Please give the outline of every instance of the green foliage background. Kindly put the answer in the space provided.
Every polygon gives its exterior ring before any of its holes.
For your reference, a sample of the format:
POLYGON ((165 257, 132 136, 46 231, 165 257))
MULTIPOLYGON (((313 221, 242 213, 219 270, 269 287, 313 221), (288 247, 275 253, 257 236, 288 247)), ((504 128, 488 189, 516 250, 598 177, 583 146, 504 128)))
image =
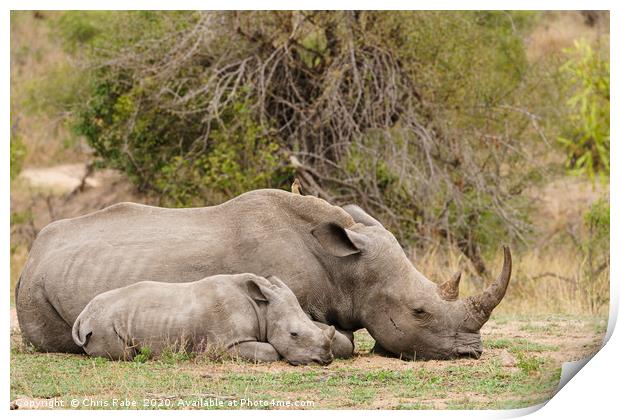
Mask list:
POLYGON ((609 177, 610 165, 610 73, 608 50, 594 49, 587 43, 583 41, 578 41, 573 48, 568 51, 571 57, 561 68, 568 78, 570 85, 574 87, 568 102, 570 107, 569 118, 570 123, 565 128, 565 133, 558 139, 565 148, 568 156, 567 166, 575 172, 588 174, 591 178, 597 175, 609 177))

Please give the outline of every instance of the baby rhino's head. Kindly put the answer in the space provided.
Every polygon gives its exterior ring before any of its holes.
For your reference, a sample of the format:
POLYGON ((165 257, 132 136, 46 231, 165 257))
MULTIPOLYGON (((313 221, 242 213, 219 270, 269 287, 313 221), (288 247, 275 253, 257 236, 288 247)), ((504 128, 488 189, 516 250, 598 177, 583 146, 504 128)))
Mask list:
POLYGON ((256 281, 256 285, 267 302, 267 340, 278 352, 281 356, 294 365, 317 363, 323 365, 331 363, 333 359, 332 348, 332 341, 336 332, 333 326, 323 330, 314 324, 302 309, 295 295, 281 280, 274 276, 270 276, 266 282, 256 281))

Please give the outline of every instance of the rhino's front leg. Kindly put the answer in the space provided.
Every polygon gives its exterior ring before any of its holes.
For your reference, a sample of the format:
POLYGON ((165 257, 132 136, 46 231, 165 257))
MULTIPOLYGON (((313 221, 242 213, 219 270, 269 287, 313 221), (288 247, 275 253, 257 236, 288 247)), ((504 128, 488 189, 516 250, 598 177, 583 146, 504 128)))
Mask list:
POLYGON ((371 352, 372 353, 382 356, 387 357, 397 357, 397 356, 385 349, 377 342, 375 342, 375 344, 371 352))
MULTIPOLYGON (((332 342, 332 352, 335 358, 347 358, 352 357, 354 350, 354 337, 352 332, 343 330, 336 329, 336 333, 332 342)), ((313 321, 315 325, 322 329, 326 329, 330 326, 328 325, 317 321, 313 321)))
POLYGON ((239 356, 250 361, 261 362, 270 362, 279 360, 282 357, 270 343, 258 342, 242 342, 244 343, 239 343, 232 346, 228 349, 228 353, 234 356, 239 356))

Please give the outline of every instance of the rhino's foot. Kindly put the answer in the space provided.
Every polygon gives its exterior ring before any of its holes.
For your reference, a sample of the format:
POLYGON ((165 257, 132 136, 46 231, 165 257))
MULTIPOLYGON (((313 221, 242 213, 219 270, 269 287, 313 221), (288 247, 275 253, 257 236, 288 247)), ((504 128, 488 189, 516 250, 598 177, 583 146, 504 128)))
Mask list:
POLYGON ((335 358, 339 358, 344 359, 352 357, 354 352, 354 344, 352 340, 347 337, 347 335, 340 333, 342 332, 337 331, 335 335, 334 340, 332 343, 332 352, 335 358))
POLYGON ((245 342, 236 344, 228 349, 228 353, 236 357, 240 357, 255 362, 271 362, 280 360, 281 356, 270 343, 258 342, 245 342))
MULTIPOLYGON (((336 329, 336 330, 332 344, 332 352, 335 358, 339 358, 344 359, 352 357, 354 352, 354 337, 352 332, 343 330, 336 329)), ((322 329, 325 329, 329 327, 329 325, 315 321, 313 321, 315 325, 322 329)))
POLYGON ((383 348, 378 342, 375 342, 375 344, 371 352, 372 353, 380 356, 393 358, 397 357, 396 355, 383 348))

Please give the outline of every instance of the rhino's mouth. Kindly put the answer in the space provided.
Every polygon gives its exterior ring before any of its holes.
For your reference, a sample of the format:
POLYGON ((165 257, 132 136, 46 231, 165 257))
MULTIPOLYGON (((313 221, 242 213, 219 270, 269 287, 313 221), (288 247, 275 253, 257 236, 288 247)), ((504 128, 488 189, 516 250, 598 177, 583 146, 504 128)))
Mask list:
POLYGON ((482 354, 482 346, 459 346, 455 351, 455 358, 468 358, 479 359, 482 354))
POLYGON ((399 355, 394 355, 391 357, 397 357, 407 361, 417 361, 440 360, 449 360, 467 358, 475 359, 479 359, 483 351, 472 348, 460 348, 451 353, 441 354, 427 355, 423 355, 416 353, 412 354, 406 353, 402 353, 399 355))
POLYGON ((476 332, 474 333, 460 332, 456 334, 454 351, 453 358, 471 358, 478 359, 481 357, 483 349, 482 344, 480 340, 480 334, 476 332))
POLYGON ((313 357, 308 360, 300 361, 302 360, 289 360, 288 363, 294 366, 313 364, 312 363, 324 366, 330 364, 334 360, 333 356, 329 356, 327 357, 313 357))
POLYGON ((403 360, 410 361, 444 360, 449 360, 463 358, 479 359, 482 354, 482 345, 471 344, 473 345, 460 345, 455 347, 453 351, 449 351, 442 353, 433 353, 431 354, 414 351, 413 353, 405 352, 398 354, 392 353, 382 348, 375 353, 385 357, 399 358, 403 360))
POLYGON ((328 365, 333 361, 333 357, 329 357, 331 358, 313 358, 312 361, 317 364, 322 365, 328 365))

